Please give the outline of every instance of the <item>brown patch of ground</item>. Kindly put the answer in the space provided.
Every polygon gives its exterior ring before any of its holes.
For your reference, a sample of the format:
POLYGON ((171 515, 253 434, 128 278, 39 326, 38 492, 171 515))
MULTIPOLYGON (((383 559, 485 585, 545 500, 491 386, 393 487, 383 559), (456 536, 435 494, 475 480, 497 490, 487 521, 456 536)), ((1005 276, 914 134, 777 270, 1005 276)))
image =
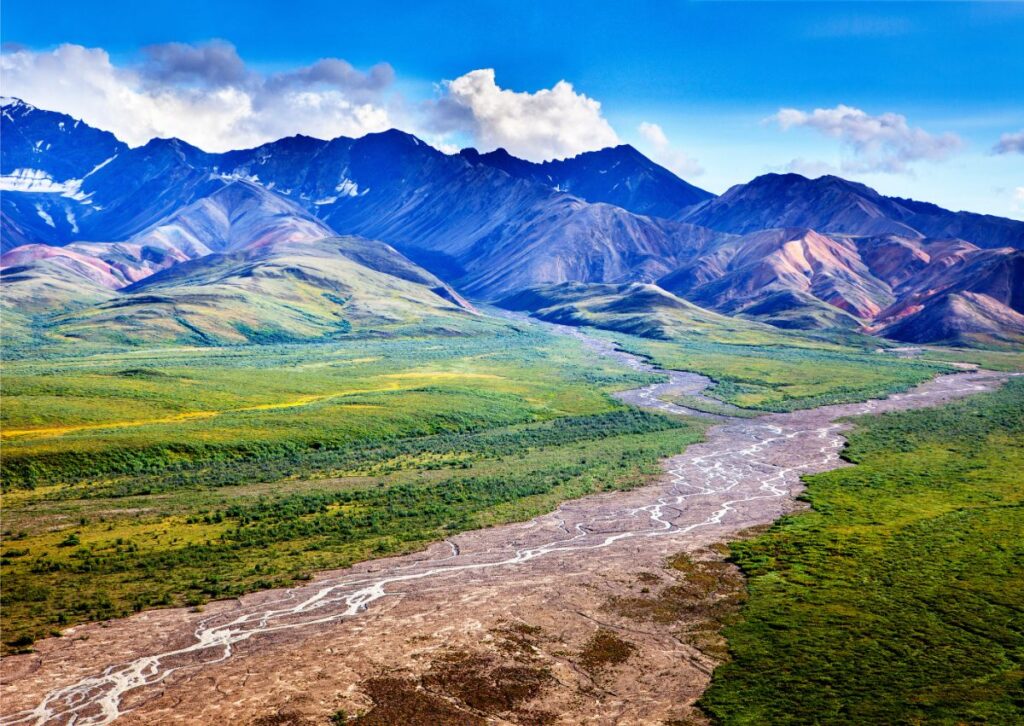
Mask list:
POLYGON ((618 636, 610 630, 601 628, 586 643, 578 658, 580 665, 593 674, 609 666, 621 664, 630 658, 636 650, 636 646, 618 636))
MULTIPOLYGON (((651 595, 614 596, 607 601, 606 609, 620 616, 641 621, 651 621, 666 625, 676 625, 675 631, 678 637, 710 657, 723 662, 728 655, 725 641, 720 630, 734 620, 747 596, 742 575, 734 565, 723 560, 721 551, 709 549, 696 553, 702 559, 695 559, 685 552, 676 554, 667 561, 667 570, 673 574, 674 583, 651 595)), ((642 572, 637 582, 650 583, 650 579, 642 572)), ((649 588, 644 587, 641 592, 649 592, 649 588)))
POLYGON ((522 704, 538 695, 540 691, 551 679, 550 672, 545 668, 512 663, 505 663, 501 657, 463 653, 454 653, 434 664, 431 670, 421 680, 424 687, 432 691, 453 696, 471 708, 484 713, 492 714, 516 710, 522 704))
POLYGON ((554 714, 526 707, 554 680, 548 667, 536 665, 536 638, 542 629, 521 623, 514 623, 491 629, 498 650, 470 652, 445 650, 435 654, 426 671, 420 677, 403 677, 393 674, 371 678, 359 685, 359 689, 372 700, 373 706, 368 712, 353 719, 334 718, 339 723, 373 726, 388 724, 432 724, 457 726, 483 724, 493 715, 514 723, 544 724, 553 722, 554 714))
POLYGON ((439 726, 481 726, 486 723, 484 719, 460 709, 441 698, 423 690, 415 680, 392 677, 373 678, 361 686, 374 702, 374 706, 369 712, 349 722, 359 726, 393 726, 397 724, 435 724, 439 726))

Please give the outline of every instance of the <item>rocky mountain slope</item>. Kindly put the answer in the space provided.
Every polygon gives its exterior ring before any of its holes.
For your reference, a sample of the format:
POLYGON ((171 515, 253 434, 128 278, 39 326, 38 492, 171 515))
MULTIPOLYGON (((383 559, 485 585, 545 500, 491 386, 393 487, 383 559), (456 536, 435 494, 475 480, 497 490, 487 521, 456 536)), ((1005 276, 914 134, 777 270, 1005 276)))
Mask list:
MULTIPOLYGON (((863 185, 830 176, 812 180, 794 174, 762 176, 716 197, 678 178, 626 145, 539 164, 514 158, 505 152, 445 154, 398 130, 327 141, 304 136, 289 137, 251 149, 211 154, 176 139, 155 139, 137 149, 72 118, 7 99, 0 118, 4 140, 0 230, 5 308, 15 318, 108 303, 174 273, 173 295, 214 284, 206 268, 234 278, 244 269, 277 270, 275 259, 316 241, 341 235, 373 239, 392 246, 422 279, 410 281, 462 311, 461 293, 484 301, 511 300, 520 292, 572 283, 611 285, 596 297, 618 297, 638 315, 641 301, 655 322, 672 299, 722 314, 791 329, 826 328, 859 329, 906 339, 981 344, 1012 343, 1021 311, 1024 223, 884 196, 863 185), (664 289, 655 295, 630 285, 656 282, 664 289)), ((283 286, 263 286, 260 295, 288 296, 283 286)), ((437 305, 417 292, 405 299, 437 305)), ((138 309, 127 303, 117 320, 138 309)), ((254 287, 245 303, 257 306, 254 287)), ((389 285, 374 287, 387 299, 389 285)), ((379 302, 383 320, 390 300, 379 302)))
POLYGON ((711 193, 690 184, 644 156, 629 144, 583 153, 571 158, 535 163, 513 157, 504 148, 482 154, 471 148, 462 150, 461 155, 473 164, 482 164, 503 170, 511 176, 529 180, 570 193, 587 201, 608 203, 638 214, 669 218, 681 214, 684 210, 714 197, 711 193))
POLYGON ((742 234, 764 229, 784 227, 799 227, 813 229, 819 232, 862 236, 890 234, 921 238, 962 238, 982 247, 1024 247, 1024 222, 966 212, 952 212, 928 203, 883 196, 865 185, 832 176, 809 179, 797 174, 767 174, 731 188, 722 195, 696 208, 684 211, 679 217, 685 221, 723 231, 742 234))

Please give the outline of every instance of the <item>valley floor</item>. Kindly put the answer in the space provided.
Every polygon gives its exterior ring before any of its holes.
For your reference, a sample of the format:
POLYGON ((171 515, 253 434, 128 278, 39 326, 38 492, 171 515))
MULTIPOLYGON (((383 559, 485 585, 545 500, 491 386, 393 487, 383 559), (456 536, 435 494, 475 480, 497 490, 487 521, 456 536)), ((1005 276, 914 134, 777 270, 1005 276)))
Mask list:
POLYGON ((249 722, 266 724, 344 722, 346 713, 362 725, 407 722, 473 724, 496 718, 508 722, 621 723, 682 722, 701 717, 692 707, 726 652, 717 632, 723 623, 734 622, 744 593, 734 569, 723 562, 722 543, 753 526, 766 525, 794 508, 801 475, 841 467, 842 417, 931 406, 997 387, 1006 376, 980 372, 943 376, 885 400, 832 406, 730 422, 708 429, 707 440, 666 461, 666 474, 655 486, 578 498, 532 520, 454 535, 421 553, 373 561, 319 575, 304 585, 211 603, 204 608, 154 610, 113 622, 74 627, 62 638, 39 641, 35 653, 6 658, 3 665, 4 723, 94 723, 106 723, 121 715, 125 723, 249 722))

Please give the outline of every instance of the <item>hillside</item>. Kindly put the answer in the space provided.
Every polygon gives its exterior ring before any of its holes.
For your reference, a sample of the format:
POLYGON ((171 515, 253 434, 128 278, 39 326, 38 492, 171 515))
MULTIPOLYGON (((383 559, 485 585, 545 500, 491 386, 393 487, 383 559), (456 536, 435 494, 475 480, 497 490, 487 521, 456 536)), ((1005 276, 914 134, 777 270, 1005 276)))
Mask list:
POLYGON ((652 284, 629 283, 621 285, 565 283, 558 285, 531 288, 502 299, 496 304, 505 309, 530 312, 538 318, 549 322, 577 326, 593 326, 648 338, 669 340, 684 334, 718 340, 755 334, 780 337, 771 327, 730 317, 703 309, 652 284))
POLYGON ((239 252, 217 253, 176 265, 121 290, 115 297, 82 310, 54 319, 50 333, 61 338, 113 343, 194 343, 206 344, 280 342, 327 338, 359 331, 381 334, 415 324, 458 333, 460 324, 472 316, 472 308, 447 286, 382 243, 351 237, 332 238, 315 241, 286 241, 264 244, 239 252))

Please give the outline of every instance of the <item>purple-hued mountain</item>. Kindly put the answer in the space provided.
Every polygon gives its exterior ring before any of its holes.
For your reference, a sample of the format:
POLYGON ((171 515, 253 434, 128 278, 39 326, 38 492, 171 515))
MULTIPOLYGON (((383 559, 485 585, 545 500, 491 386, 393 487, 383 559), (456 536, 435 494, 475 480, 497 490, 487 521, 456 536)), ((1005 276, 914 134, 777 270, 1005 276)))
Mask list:
POLYGON ((269 275, 282 268, 277 259, 307 244, 321 262, 340 248, 313 244, 341 234, 389 245, 422 277, 430 290, 410 297, 431 301, 434 294, 464 309, 457 291, 481 300, 508 299, 523 290, 565 283, 610 283, 621 287, 601 288, 605 297, 629 283, 659 283, 672 294, 712 310, 789 328, 853 328, 910 340, 977 343, 1019 341, 1024 223, 880 195, 869 187, 835 177, 811 180, 797 175, 767 174, 716 197, 682 180, 626 145, 539 164, 518 159, 501 150, 482 155, 471 148, 450 156, 399 130, 329 141, 298 135, 252 148, 213 155, 176 139, 156 139, 136 149, 75 119, 7 99, 0 120, 4 142, 0 231, 6 292, 33 310, 74 303, 76 285, 82 289, 81 302, 102 300, 117 290, 144 286, 149 277, 174 275, 176 296, 192 281, 201 287, 206 263, 239 275, 250 262, 269 275))
POLYGON ((0 146, 0 174, 5 177, 16 176, 19 170, 42 172, 42 175, 30 175, 25 179, 26 183, 34 179, 37 187, 47 178, 54 183, 62 183, 72 179, 81 179, 105 162, 128 148, 111 133, 93 128, 66 114, 39 109, 16 98, 0 97, 0 121, 3 133, 3 142, 0 146))
POLYGON ((797 174, 767 174, 731 188, 722 195, 696 208, 684 211, 678 218, 688 222, 722 231, 743 234, 763 229, 790 227, 810 228, 819 232, 861 236, 866 235, 893 234, 922 238, 962 238, 982 247, 1024 247, 1024 222, 967 212, 952 212, 932 204, 882 195, 865 185, 832 176, 809 179, 797 174))
POLYGON ((676 216, 692 206, 713 198, 713 194, 690 184, 646 157, 628 144, 580 154, 572 158, 535 163, 513 157, 503 148, 482 155, 472 148, 462 150, 461 155, 472 163, 490 166, 504 171, 513 177, 527 179, 552 188, 567 192, 587 201, 608 203, 638 214, 668 218, 676 216))

